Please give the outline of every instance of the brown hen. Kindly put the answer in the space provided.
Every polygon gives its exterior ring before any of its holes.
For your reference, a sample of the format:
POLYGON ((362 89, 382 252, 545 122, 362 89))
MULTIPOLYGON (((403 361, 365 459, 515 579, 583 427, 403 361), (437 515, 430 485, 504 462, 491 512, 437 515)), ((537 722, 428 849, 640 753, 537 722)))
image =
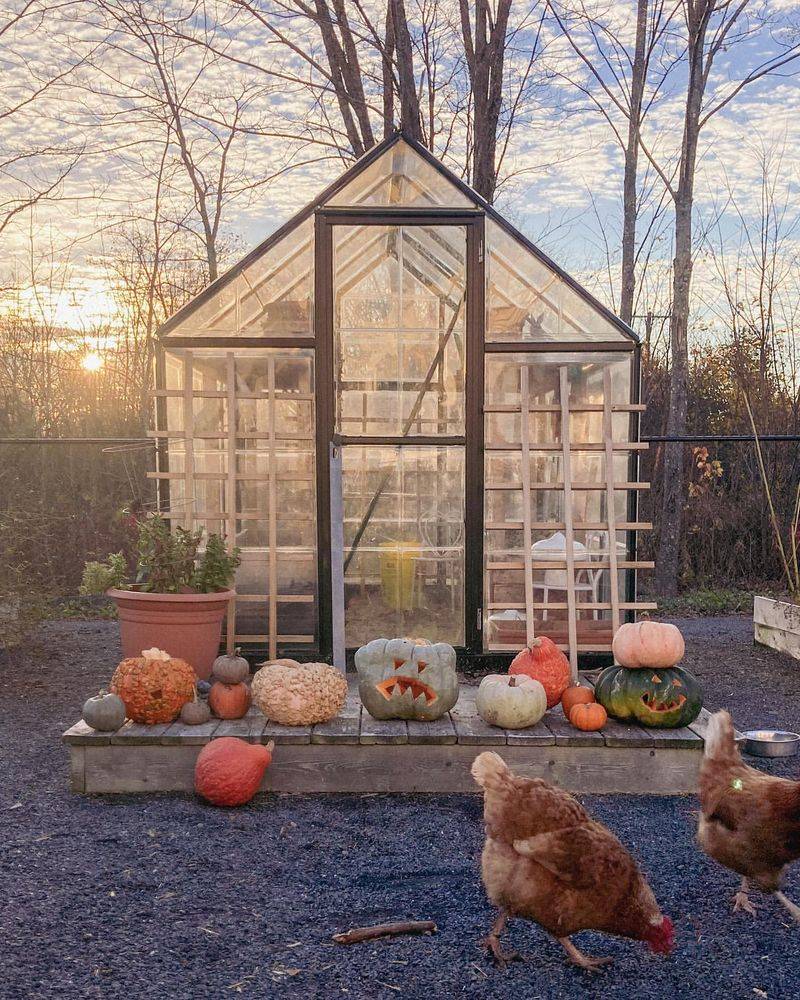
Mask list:
POLYGON ((754 916, 755 908, 748 895, 751 883, 766 892, 773 893, 796 920, 800 921, 800 909, 780 891, 783 873, 788 865, 800 857, 800 782, 767 775, 743 763, 735 742, 732 720, 728 712, 720 711, 711 717, 706 735, 705 749, 700 774, 700 796, 701 812, 698 829, 698 841, 705 852, 721 864, 742 876, 741 888, 734 896, 734 910, 744 910, 754 916))
POLYGON ((482 855, 482 877, 490 900, 499 908, 499 915, 485 943, 501 966, 519 955, 501 951, 499 938, 509 917, 522 917, 536 922, 561 943, 572 963, 594 972, 612 959, 586 957, 570 940, 570 934, 589 929, 646 941, 654 952, 669 953, 674 945, 672 920, 661 913, 651 890, 628 851, 606 827, 593 820, 573 797, 542 780, 515 777, 498 754, 485 751, 474 760, 471 773, 484 792, 485 843, 482 855))

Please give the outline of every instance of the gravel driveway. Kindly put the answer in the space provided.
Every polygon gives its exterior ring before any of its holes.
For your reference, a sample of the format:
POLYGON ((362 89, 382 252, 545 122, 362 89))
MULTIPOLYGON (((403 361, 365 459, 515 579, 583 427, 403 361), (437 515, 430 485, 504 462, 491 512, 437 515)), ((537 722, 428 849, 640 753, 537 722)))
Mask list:
MULTIPOLYGON (((59 743, 60 732, 75 720, 84 697, 107 678, 120 655, 113 622, 49 623, 26 651, 0 656, 0 956, 0 998, 214 998, 226 996, 428 1000, 597 996, 627 998, 796 998, 800 993, 800 933, 774 901, 765 900, 756 919, 728 912, 735 880, 693 847, 694 801, 680 798, 584 797, 586 805, 618 834, 640 860, 665 911, 675 919, 679 946, 669 960, 652 956, 639 944, 584 934, 576 942, 591 953, 614 955, 614 967, 593 979, 566 964, 559 946, 533 925, 515 921, 508 940, 529 957, 503 974, 490 966, 477 944, 492 919, 478 876, 481 802, 477 796, 260 797, 252 806, 229 812, 205 807, 189 796, 81 797, 68 794, 66 753, 59 743), (330 943, 330 933, 352 926, 402 918, 433 918, 441 928, 435 937, 397 939, 345 948, 330 943)), ((800 663, 752 646, 750 621, 736 617, 679 622, 687 638, 687 664, 704 680, 707 707, 730 706, 740 728, 759 723, 800 727, 800 663)), ((788 893, 800 900, 800 866, 789 878, 788 893)), ((800 763, 781 764, 781 773, 800 773, 800 763)))

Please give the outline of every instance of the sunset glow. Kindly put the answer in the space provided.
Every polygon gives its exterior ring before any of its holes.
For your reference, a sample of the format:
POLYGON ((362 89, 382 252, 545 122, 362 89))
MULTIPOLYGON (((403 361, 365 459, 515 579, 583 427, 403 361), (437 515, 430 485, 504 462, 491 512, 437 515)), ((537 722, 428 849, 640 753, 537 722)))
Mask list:
POLYGON ((101 354, 95 351, 90 351, 85 354, 81 360, 80 365, 86 371, 91 372, 95 372, 101 369, 104 364, 104 360, 101 354))

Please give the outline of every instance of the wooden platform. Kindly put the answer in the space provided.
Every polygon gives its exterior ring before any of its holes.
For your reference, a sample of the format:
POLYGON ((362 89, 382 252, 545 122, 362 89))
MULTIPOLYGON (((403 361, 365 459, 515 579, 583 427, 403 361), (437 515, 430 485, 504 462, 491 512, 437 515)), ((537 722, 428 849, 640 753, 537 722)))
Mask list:
POLYGON ((239 721, 214 720, 202 726, 168 725, 144 726, 128 722, 116 733, 97 733, 81 721, 64 733, 63 741, 69 747, 72 791, 87 793, 111 793, 192 791, 195 757, 209 739, 234 735, 253 742, 276 741, 275 755, 265 777, 264 788, 289 793, 446 793, 478 791, 470 775, 470 764, 481 749, 495 748, 518 773, 542 777, 570 790, 587 793, 683 794, 695 792, 708 713, 704 711, 691 727, 674 730, 649 730, 611 720, 600 733, 582 733, 571 727, 557 706, 534 728, 517 731, 501 730, 485 724, 475 713, 475 687, 463 685, 458 703, 447 716, 436 722, 375 721, 361 706, 353 680, 343 712, 331 722, 311 727, 284 727, 271 722, 255 709, 239 721))

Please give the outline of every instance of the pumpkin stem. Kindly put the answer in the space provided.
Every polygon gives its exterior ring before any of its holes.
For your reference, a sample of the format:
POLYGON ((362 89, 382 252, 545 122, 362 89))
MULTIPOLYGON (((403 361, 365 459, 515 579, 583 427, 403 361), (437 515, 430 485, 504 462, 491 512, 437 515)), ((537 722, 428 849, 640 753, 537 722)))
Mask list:
POLYGON ((516 679, 514 675, 511 675, 510 677, 508 686, 512 688, 516 686, 516 679))
POLYGON ((530 644, 528 648, 532 651, 533 648, 539 648, 542 644, 542 639, 539 637, 535 637, 537 638, 532 639, 530 644))
POLYGON ((97 697, 103 697, 107 695, 108 693, 107 689, 103 688, 101 688, 98 693, 97 697))

